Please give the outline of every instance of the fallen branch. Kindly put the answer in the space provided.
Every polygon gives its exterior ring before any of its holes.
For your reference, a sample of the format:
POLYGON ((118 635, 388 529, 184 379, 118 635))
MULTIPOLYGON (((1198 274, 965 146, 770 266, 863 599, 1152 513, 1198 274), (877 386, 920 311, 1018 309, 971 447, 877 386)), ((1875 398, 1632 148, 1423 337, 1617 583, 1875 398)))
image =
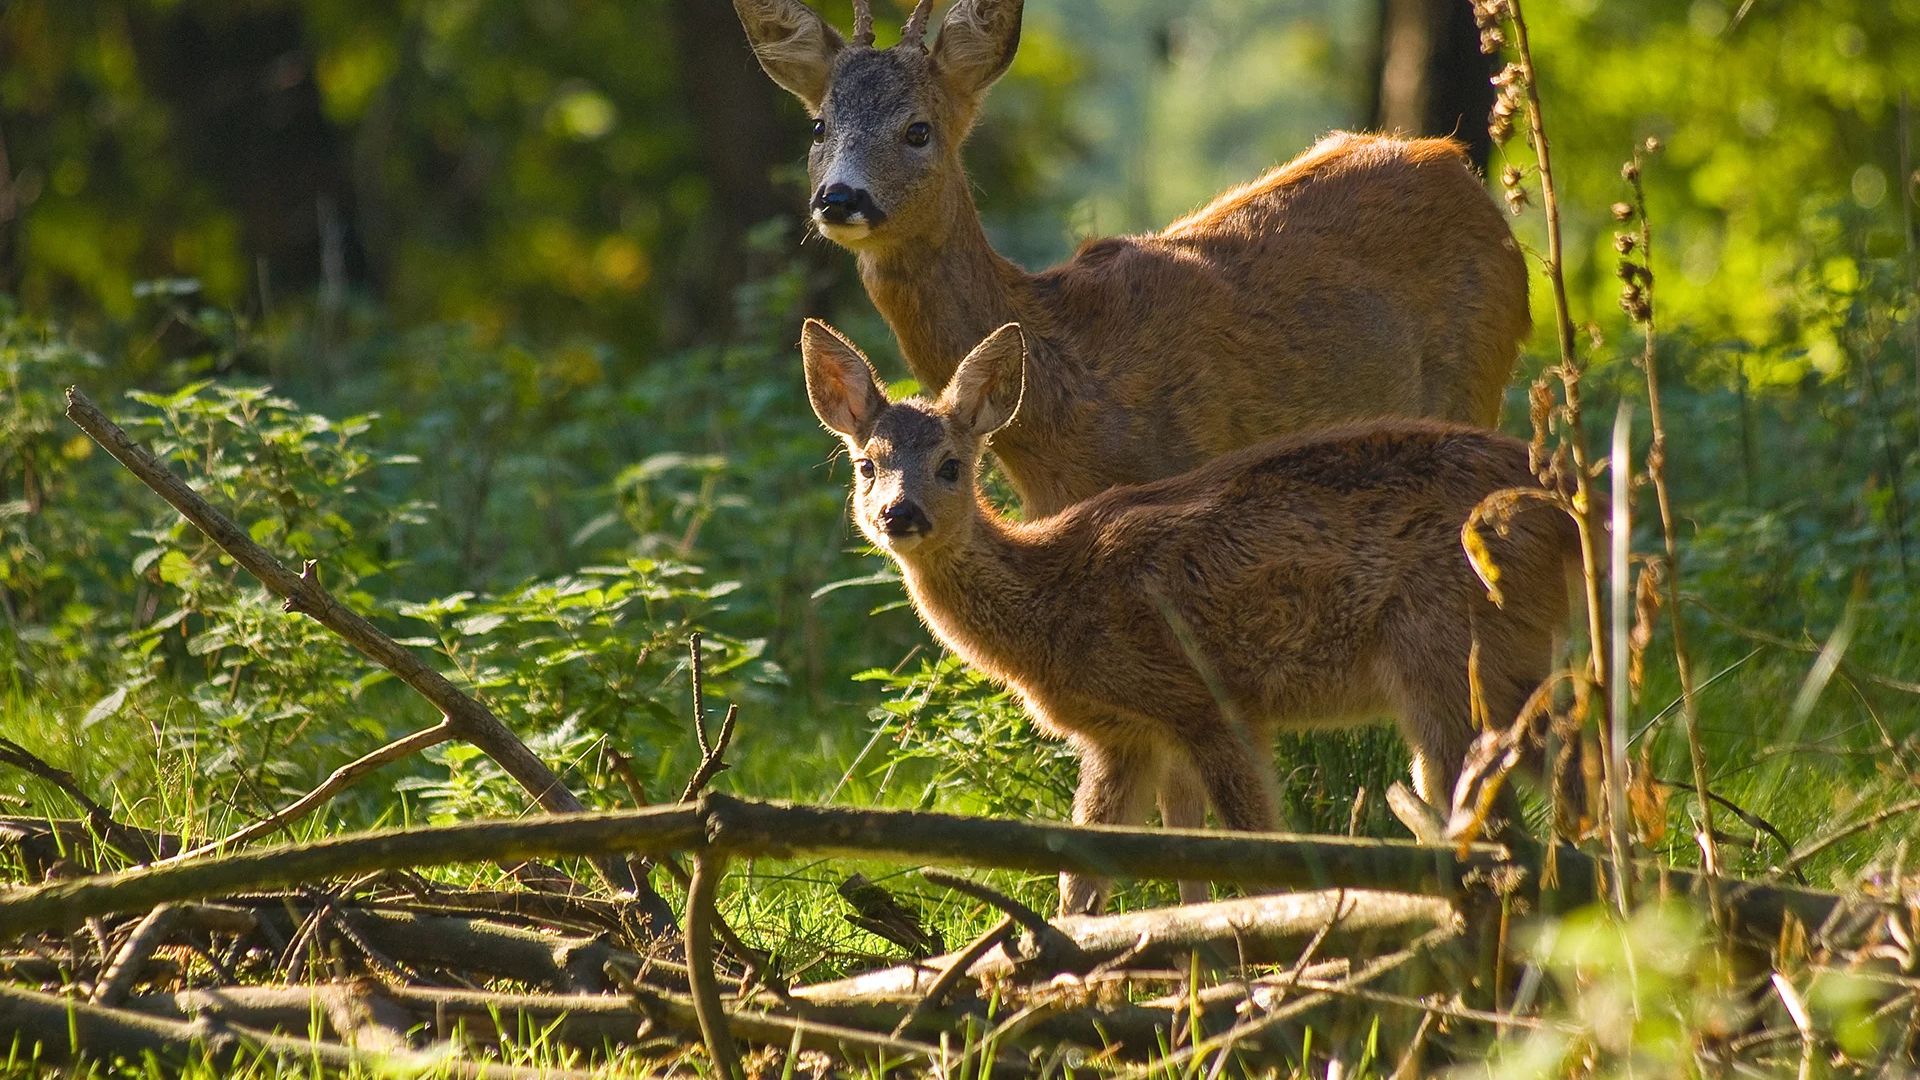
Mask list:
POLYGON ((165 857, 180 846, 179 838, 124 824, 113 817, 109 811, 82 788, 70 772, 52 765, 12 740, 0 736, 0 763, 11 765, 39 778, 60 790, 76 803, 86 815, 86 824, 101 839, 130 858, 142 862, 150 862, 165 857))
MULTIPOLYGON (((245 1057, 263 1053, 290 1062, 319 1063, 333 1069, 372 1074, 407 1065, 408 1055, 363 1053, 334 1044, 261 1032, 214 1022, 181 1023, 126 1010, 93 1005, 0 984, 0 1034, 22 1043, 18 1058, 52 1064, 152 1059, 176 1066, 204 1058, 218 1065, 230 1065, 245 1057), (31 1046, 39 1046, 37 1059, 31 1046)), ((431 1065, 437 1075, 460 1080, 589 1080, 589 1073, 555 1068, 523 1068, 501 1064, 464 1061, 451 1055, 422 1055, 420 1065, 431 1065)))
MULTIPOLYGON (((1266 895, 1112 915, 1062 917, 1050 926, 1075 949, 1080 964, 1038 972, 1041 978, 1061 972, 1079 974, 1124 956, 1131 966, 1184 965, 1186 956, 1197 952, 1211 968, 1293 961, 1307 943, 1326 930, 1325 947, 1342 952, 1363 952, 1383 938, 1403 938, 1441 928, 1458 928, 1459 917, 1444 900, 1388 893, 1335 890, 1309 893, 1266 895)), ((819 1001, 929 993, 953 955, 795 989, 797 999, 819 1001)), ((1027 950, 1003 947, 985 952, 966 972, 972 979, 1002 980, 1027 965, 1027 950)))
POLYGON ((156 907, 139 923, 110 963, 90 995, 90 1001, 97 1005, 116 1006, 131 988, 157 949, 179 920, 182 911, 178 905, 163 904, 156 907))
MULTIPOLYGON (((375 831, 48 884, 0 895, 0 938, 75 924, 88 916, 147 910, 163 902, 204 898, 397 868, 548 857, 691 851, 745 857, 848 856, 916 865, 957 865, 1045 873, 1068 870, 1105 876, 1208 880, 1264 888, 1379 890, 1452 898, 1497 882, 1534 889, 1543 855, 1474 844, 1463 851, 1384 840, 1043 824, 910 811, 866 810, 743 800, 711 792, 698 805, 375 831)), ((1879 901, 1777 885, 1727 880, 1724 900, 1758 934, 1776 932, 1790 914, 1807 927, 1823 927, 1847 910, 1878 911, 1879 901)), ((1559 847, 1556 906, 1572 906, 1594 900, 1601 861, 1575 849, 1559 847)), ((1690 871, 1664 867, 1659 872, 1675 894, 1697 895, 1700 878, 1690 871)))

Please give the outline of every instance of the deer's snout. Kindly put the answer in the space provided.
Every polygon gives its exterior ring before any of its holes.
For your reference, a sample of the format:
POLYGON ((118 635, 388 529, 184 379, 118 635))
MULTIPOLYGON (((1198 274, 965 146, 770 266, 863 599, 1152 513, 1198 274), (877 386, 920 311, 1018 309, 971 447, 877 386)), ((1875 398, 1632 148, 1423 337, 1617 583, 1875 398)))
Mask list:
POLYGON ((901 499, 884 507, 879 514, 879 523, 889 537, 897 538, 920 535, 931 531, 931 522, 920 506, 911 500, 901 499))
POLYGON ((817 190, 812 204, 816 219, 825 223, 837 225, 863 223, 871 227, 879 224, 887 216, 879 208, 865 188, 855 188, 842 182, 823 185, 817 190))

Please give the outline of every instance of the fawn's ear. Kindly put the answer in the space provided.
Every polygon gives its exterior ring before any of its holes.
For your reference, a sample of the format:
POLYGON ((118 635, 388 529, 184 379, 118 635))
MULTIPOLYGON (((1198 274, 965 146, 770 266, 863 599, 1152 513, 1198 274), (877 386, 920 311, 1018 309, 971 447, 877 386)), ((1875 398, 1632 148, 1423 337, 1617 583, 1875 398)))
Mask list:
POLYGON ((760 65, 775 82, 801 100, 809 110, 817 114, 824 99, 828 78, 834 59, 844 46, 841 36, 814 11, 798 0, 734 0, 734 6, 760 65))
POLYGON ((1022 399, 1026 353, 1023 335, 1019 323, 1008 323, 987 337, 962 360, 942 397, 942 405, 953 420, 977 436, 984 437, 1003 427, 1014 418, 1022 399))
POLYGON ((808 397, 817 416, 825 426, 849 439, 857 446, 864 445, 871 435, 874 423, 889 403, 880 388, 878 377, 863 354, 835 330, 819 319, 807 319, 803 327, 802 348, 808 397))
POLYGON ((936 68, 951 90, 969 96, 981 94, 1004 74, 1013 61, 1019 42, 1024 0, 958 0, 943 17, 932 53, 936 68))

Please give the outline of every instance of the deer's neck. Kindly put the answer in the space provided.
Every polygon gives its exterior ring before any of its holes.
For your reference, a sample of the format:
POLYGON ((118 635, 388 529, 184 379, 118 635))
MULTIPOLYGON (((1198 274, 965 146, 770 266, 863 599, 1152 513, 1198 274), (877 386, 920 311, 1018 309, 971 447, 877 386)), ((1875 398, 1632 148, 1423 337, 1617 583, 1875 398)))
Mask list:
MULTIPOLYGON (((934 394, 945 388, 963 357, 992 331, 1009 322, 1031 323, 1035 314, 1028 274, 992 250, 963 176, 943 198, 936 230, 858 256, 859 271, 871 298, 898 338, 908 365, 927 393, 934 394)), ((1029 339, 1042 327, 1028 326, 1029 339)))
POLYGON ((1027 684, 1040 675, 1037 666, 1050 651, 1049 642, 1058 623, 1059 590, 1047 589, 1048 561, 1044 547, 983 503, 971 535, 942 550, 901 559, 902 573, 918 611, 938 638, 966 660, 996 677, 1027 684))

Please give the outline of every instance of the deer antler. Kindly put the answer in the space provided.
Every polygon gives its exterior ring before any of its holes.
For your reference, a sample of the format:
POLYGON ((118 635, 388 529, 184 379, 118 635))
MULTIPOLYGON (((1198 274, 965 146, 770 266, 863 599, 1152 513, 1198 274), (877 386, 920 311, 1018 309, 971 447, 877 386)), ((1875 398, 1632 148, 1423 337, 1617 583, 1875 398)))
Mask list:
POLYGON ((854 23, 852 45, 871 47, 875 39, 872 14, 868 0, 854 0, 854 23))
POLYGON ((924 46, 923 39, 931 13, 933 0, 919 0, 903 30, 901 40, 902 44, 912 44, 924 46))

